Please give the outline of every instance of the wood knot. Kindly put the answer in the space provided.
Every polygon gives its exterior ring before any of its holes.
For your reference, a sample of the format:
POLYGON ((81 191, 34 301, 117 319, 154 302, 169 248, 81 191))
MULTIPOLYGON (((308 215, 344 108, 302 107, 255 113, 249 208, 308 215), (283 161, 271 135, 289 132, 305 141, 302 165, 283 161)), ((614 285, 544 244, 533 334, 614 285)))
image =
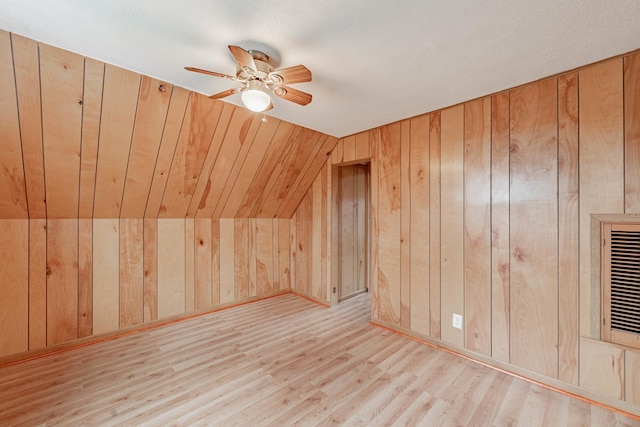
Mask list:
POLYGON ((165 93, 167 90, 166 86, 164 84, 160 84, 162 85, 159 85, 158 90, 163 93, 165 93))
POLYGON ((513 252, 513 255, 514 259, 521 262, 525 260, 525 256, 523 251, 519 248, 515 248, 513 252))
POLYGON ((511 144, 509 149, 510 153, 514 154, 518 152, 519 150, 519 149, 518 145, 514 144, 511 144))
POLYGON ((498 269, 500 274, 505 274, 507 273, 509 269, 509 265, 505 263, 500 263, 498 269))

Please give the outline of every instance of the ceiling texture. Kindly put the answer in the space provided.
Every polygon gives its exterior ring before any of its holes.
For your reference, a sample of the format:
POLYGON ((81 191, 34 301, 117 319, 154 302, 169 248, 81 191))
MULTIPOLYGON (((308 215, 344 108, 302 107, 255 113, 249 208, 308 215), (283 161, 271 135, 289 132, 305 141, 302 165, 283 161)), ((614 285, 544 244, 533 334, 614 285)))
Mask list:
MULTIPOLYGON (((265 51, 284 67, 303 64, 312 71, 314 80, 294 87, 313 94, 313 103, 304 107, 276 98, 269 115, 337 138, 502 90, 639 48, 640 44, 640 0, 524 0, 515 1, 457 0, 453 1, 413 0, 394 2, 383 0, 322 0, 238 1, 195 0, 66 0, 62 1, 4 0, 0 4, 0 28, 51 45, 152 77, 206 95, 234 87, 237 83, 218 78, 184 71, 185 65, 234 75, 236 65, 226 45, 265 51)), ((235 94, 224 100, 240 106, 240 94, 235 94)))

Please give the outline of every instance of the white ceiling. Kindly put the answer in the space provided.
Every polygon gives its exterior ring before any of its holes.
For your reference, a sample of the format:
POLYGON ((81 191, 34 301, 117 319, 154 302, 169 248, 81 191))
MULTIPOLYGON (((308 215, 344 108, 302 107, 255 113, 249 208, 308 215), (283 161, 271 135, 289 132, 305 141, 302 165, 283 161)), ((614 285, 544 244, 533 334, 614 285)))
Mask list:
MULTIPOLYGON (((640 0, 400 0, 280 0, 276 1, 162 0, 1 0, 0 5, 0 28, 160 79, 208 95, 235 86, 235 82, 185 71, 183 66, 192 66, 234 75, 236 65, 226 46, 233 43, 246 49, 259 48, 280 58, 281 68, 304 63, 313 73, 313 82, 293 86, 313 94, 313 102, 305 108, 276 98, 270 115, 339 137, 451 105, 640 48, 640 0)), ((239 105, 240 94, 225 99, 239 105)))

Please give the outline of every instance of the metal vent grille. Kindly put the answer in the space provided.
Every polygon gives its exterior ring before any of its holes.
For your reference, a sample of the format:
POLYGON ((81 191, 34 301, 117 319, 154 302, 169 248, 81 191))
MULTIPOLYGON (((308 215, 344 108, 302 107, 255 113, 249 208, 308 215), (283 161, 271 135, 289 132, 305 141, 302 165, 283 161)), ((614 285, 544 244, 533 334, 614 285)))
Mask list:
POLYGON ((640 231, 617 231, 611 230, 611 237, 611 329, 614 330, 640 335, 640 231))

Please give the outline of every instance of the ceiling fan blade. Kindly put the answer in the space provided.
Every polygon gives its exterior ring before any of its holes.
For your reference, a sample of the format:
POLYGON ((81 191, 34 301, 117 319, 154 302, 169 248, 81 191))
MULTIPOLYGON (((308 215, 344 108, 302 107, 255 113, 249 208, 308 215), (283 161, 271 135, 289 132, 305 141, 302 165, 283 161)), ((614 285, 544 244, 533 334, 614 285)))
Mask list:
POLYGON ((235 80, 235 77, 228 75, 212 71, 197 68, 191 67, 184 67, 186 70, 199 73, 224 78, 232 80, 235 80))
POLYGON ((310 103, 312 99, 312 95, 308 93, 304 92, 288 87, 280 87, 274 90, 274 94, 284 99, 304 106, 310 103))
POLYGON ((312 80, 312 72, 303 65, 297 65, 290 67, 281 69, 273 71, 270 75, 279 75, 282 79, 282 84, 291 84, 308 82, 312 80))
POLYGON ((209 98, 214 99, 220 99, 236 93, 242 90, 240 89, 242 88, 232 88, 216 94, 209 96, 209 98))
POLYGON ((238 46, 229 45, 228 47, 235 59, 242 69, 246 71, 251 75, 256 74, 257 68, 252 55, 249 52, 238 46))

